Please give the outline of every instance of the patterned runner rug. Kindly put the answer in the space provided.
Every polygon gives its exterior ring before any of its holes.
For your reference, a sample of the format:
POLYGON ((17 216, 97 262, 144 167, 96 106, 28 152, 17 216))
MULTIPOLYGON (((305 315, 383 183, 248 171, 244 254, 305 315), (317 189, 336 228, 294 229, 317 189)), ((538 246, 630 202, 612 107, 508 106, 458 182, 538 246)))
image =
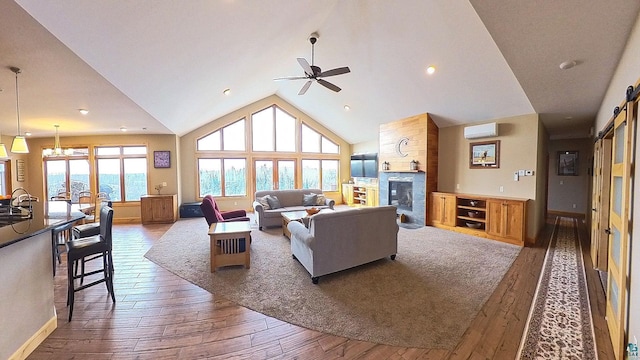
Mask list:
POLYGON ((520 345, 517 359, 597 359, 597 354, 585 273, 581 247, 578 232, 577 220, 558 216, 546 255, 534 298, 525 329, 525 335, 520 345))

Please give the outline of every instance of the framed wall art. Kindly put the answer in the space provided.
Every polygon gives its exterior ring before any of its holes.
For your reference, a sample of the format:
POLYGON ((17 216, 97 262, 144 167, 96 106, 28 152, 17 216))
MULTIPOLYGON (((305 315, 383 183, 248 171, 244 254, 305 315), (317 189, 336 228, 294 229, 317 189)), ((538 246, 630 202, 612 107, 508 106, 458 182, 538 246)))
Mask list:
POLYGON ((154 168, 169 168, 171 167, 170 158, 170 151, 154 151, 154 168))
POLYGON ((578 151, 559 151, 558 154, 557 175, 562 176, 578 176, 578 151))
POLYGON ((494 140, 496 141, 491 141, 470 143, 470 168, 499 168, 500 140, 494 140))

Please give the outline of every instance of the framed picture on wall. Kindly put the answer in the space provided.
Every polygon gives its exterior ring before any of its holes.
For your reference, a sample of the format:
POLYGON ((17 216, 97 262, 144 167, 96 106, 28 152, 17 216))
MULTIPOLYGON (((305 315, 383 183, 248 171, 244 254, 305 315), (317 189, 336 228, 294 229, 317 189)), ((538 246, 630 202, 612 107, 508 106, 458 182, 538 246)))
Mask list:
POLYGON ((170 151, 154 151, 154 167, 157 168, 170 168, 170 151))
POLYGON ((500 149, 499 147, 500 143, 499 139, 494 141, 480 142, 470 143, 470 168, 499 168, 499 153, 500 149))
POLYGON ((578 176, 578 151, 558 151, 557 175, 562 176, 578 176))

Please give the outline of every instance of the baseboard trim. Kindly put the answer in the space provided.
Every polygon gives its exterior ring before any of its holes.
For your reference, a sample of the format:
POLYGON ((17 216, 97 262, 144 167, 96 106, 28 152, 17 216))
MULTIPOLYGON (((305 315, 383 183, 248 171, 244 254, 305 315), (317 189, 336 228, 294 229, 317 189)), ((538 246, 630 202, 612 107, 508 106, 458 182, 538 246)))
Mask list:
POLYGON ((9 357, 9 360, 21 360, 25 359, 47 338, 57 327, 57 316, 54 311, 54 316, 48 321, 17 350, 14 354, 9 357))
POLYGON ((548 215, 562 216, 567 217, 573 217, 575 218, 584 220, 585 218, 585 214, 583 213, 575 213, 571 212, 557 211, 549 210, 547 211, 548 215))

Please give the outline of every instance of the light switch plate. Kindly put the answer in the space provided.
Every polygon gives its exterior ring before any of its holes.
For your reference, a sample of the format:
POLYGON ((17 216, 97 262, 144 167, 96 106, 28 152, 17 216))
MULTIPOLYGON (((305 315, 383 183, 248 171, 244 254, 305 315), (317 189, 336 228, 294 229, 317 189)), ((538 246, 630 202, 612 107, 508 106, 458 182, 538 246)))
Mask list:
POLYGON ((521 176, 525 176, 525 170, 518 170, 518 175, 521 176))
POLYGON ((533 170, 526 170, 525 173, 526 176, 533 176, 534 172, 533 170))

